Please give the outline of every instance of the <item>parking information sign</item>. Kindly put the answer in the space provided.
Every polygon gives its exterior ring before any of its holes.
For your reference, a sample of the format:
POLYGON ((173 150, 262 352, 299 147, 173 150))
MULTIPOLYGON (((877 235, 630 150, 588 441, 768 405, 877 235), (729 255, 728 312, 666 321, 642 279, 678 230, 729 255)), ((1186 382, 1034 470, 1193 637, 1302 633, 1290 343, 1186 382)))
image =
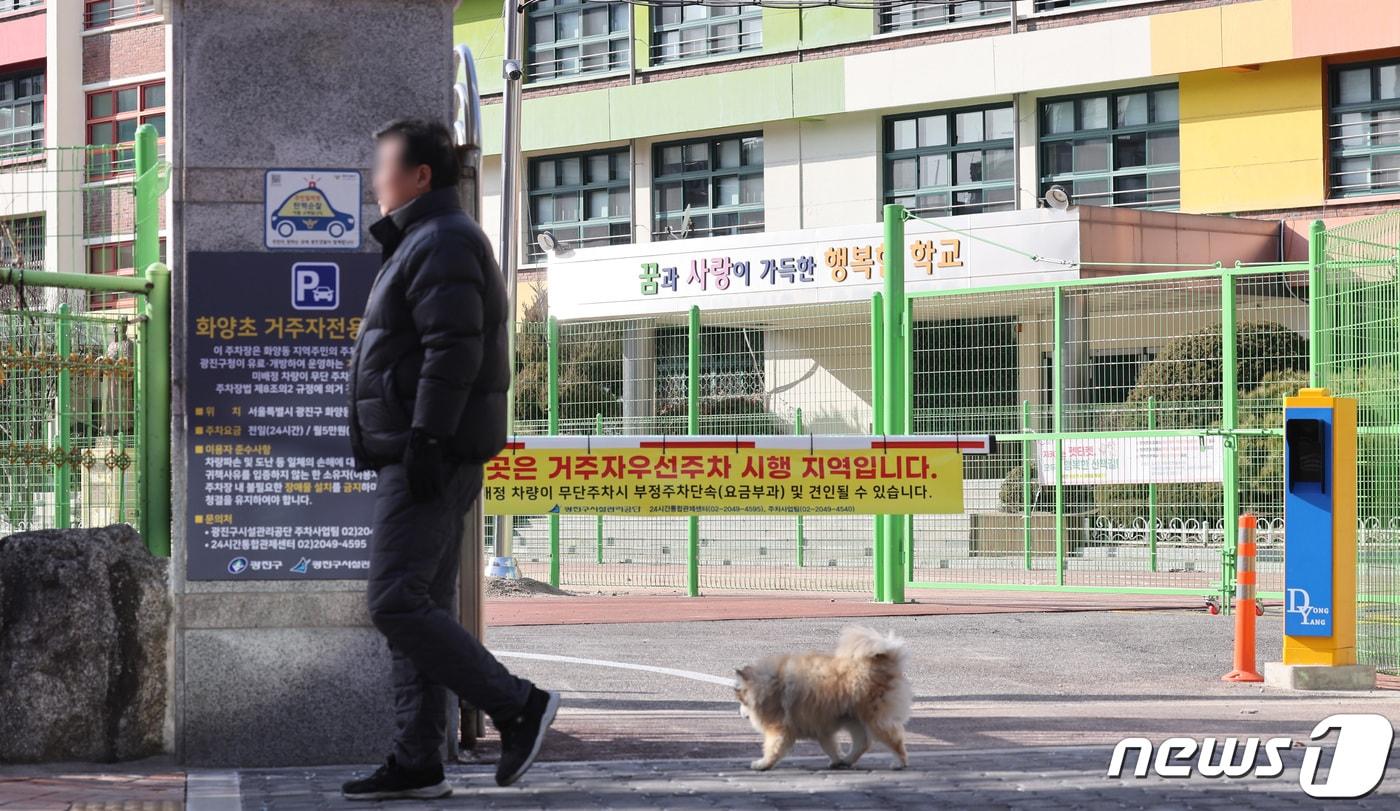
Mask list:
POLYGON ((361 198, 361 175, 355 170, 274 169, 267 171, 265 178, 265 245, 271 249, 327 250, 360 248, 361 240, 358 220, 361 198))
POLYGON ((251 253, 191 253, 189 263, 185 404, 187 481, 187 577, 192 580, 267 579, 356 579, 366 577, 375 475, 353 470, 348 432, 348 362, 368 290, 379 264, 374 254, 285 254, 251 253))

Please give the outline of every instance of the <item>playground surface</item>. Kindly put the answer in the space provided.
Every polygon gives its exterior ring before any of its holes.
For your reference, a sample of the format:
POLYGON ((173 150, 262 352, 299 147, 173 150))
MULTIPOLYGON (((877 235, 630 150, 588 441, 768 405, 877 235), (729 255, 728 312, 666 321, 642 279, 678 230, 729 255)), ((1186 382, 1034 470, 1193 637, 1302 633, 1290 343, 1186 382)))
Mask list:
MULTIPOLYGON (((1400 721, 1400 692, 1290 694, 1218 680, 1230 665, 1232 621, 1179 598, 920 592, 912 606, 878 606, 832 595, 718 595, 693 600, 665 594, 519 598, 489 602, 489 644, 513 670, 563 693, 563 707, 537 765, 519 786, 500 790, 490 780, 495 735, 481 742, 474 758, 448 768, 455 797, 430 803, 394 803, 385 807, 594 808, 1314 808, 1319 803, 1299 788, 1298 769, 1313 726, 1332 713, 1379 713, 1400 721), (768 653, 828 648, 850 618, 905 637, 916 704, 908 729, 912 765, 902 773, 888 770, 888 755, 875 749, 852 771, 828 771, 815 743, 803 742, 772 773, 749 772, 759 741, 722 683, 738 665, 768 653), (1105 776, 1113 744, 1134 735, 1159 743, 1167 737, 1288 737, 1294 741, 1280 778, 1109 779, 1105 776)), ((0 809, 65 809, 99 801, 133 808, 290 809, 357 807, 338 799, 339 784, 372 763, 308 768, 190 771, 160 760, 116 766, 0 767, 0 809)), ((1281 642, 1277 606, 1260 620, 1260 661, 1276 658, 1281 642)), ((1346 807, 1392 808, 1400 797, 1400 777, 1393 775, 1375 793, 1346 807)))

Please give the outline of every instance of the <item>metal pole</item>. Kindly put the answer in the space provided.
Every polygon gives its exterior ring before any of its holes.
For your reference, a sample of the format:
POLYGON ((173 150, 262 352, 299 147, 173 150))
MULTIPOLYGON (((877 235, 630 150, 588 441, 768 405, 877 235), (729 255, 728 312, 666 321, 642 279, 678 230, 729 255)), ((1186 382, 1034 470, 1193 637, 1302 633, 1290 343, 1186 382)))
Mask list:
MULTIPOLYGON (((161 187, 156 176, 158 157, 157 132, 152 124, 143 124, 137 128, 134 147, 135 178, 135 216, 133 252, 134 267, 143 273, 149 267, 159 261, 159 199, 161 187)), ((147 302, 142 298, 138 298, 137 314, 145 314, 147 302)))
MULTIPOLYGON (((1031 451, 1034 444, 1030 441, 1024 439, 1021 443, 1022 457, 1023 538, 1025 567, 1028 571, 1033 568, 1032 491, 1030 474, 1033 457, 1031 451)), ((1031 432, 1030 419, 1030 404, 1028 399, 1023 399, 1021 420, 1022 432, 1031 432)))
MULTIPOLYGON (((902 318, 901 363, 903 367, 903 377, 901 405, 902 416, 901 429, 905 435, 914 435, 914 421, 913 398, 914 384, 912 347, 913 301, 904 296, 902 318)), ((903 516, 902 542, 903 546, 903 571, 901 576, 904 581, 912 580, 915 569, 914 516, 903 516)))
MULTIPOLYGON (((547 322, 548 427, 548 432, 551 436, 559 434, 559 325, 557 319, 551 316, 547 322)), ((560 583, 560 515, 552 512, 549 517, 549 533, 550 555, 549 584, 557 588, 560 583)))
MULTIPOLYGON (((700 384, 700 311, 698 306, 693 305, 689 312, 688 329, 687 430, 690 435, 698 435, 700 431, 700 384)), ((699 548, 700 544, 699 517, 693 514, 688 520, 687 566, 688 587, 687 592, 689 596, 699 596, 699 548)))
MULTIPOLYGON (((1150 569, 1155 573, 1158 569, 1158 561, 1157 544, 1158 540, 1157 517, 1158 499, 1157 486, 1154 481, 1148 484, 1148 536, 1150 559, 1150 569)), ((1156 430, 1157 423, 1156 396, 1150 396, 1148 402, 1148 430, 1156 430)))
POLYGON ((1227 271, 1222 271, 1221 280, 1222 396, 1223 462, 1222 559, 1220 592, 1222 608, 1228 612, 1233 602, 1233 590, 1237 545, 1235 536, 1228 531, 1239 515, 1238 467, 1235 431, 1238 427, 1237 334, 1237 315, 1234 277, 1227 271))
MULTIPOLYGON (((804 525, 804 518, 800 513, 796 518, 796 564, 800 568, 805 566, 805 548, 804 525)), ((795 409, 794 433, 799 436, 804 433, 803 416, 801 407, 795 409)))
POLYGON ((147 546, 153 554, 164 557, 170 556, 171 486, 171 423, 170 382, 171 318, 170 271, 164 264, 156 263, 147 268, 146 275, 151 283, 147 327, 148 350, 142 371, 143 378, 146 450, 146 469, 143 473, 142 481, 148 513, 145 517, 147 546))
MULTIPOLYGON (((596 519, 596 564, 603 564, 604 560, 604 517, 600 512, 596 519)), ((603 435, 603 417, 602 412, 597 412, 595 419, 595 435, 603 435)))
MULTIPOLYGON (((884 315, 883 294, 877 291, 872 294, 871 307, 871 326, 872 414, 871 429, 873 434, 883 434, 884 424, 883 400, 884 396, 884 315)), ((886 572, 884 564, 884 547, 885 527, 881 516, 875 516, 872 522, 872 556, 874 583, 873 601, 882 602, 886 599, 886 572)))
POLYGON ((53 493, 55 527, 62 529, 71 528, 71 469, 73 456, 71 445, 71 410, 72 406, 70 361, 72 323, 69 317, 69 305, 65 302, 58 306, 57 335, 57 360, 58 366, 57 391, 57 432, 55 448, 59 453, 56 458, 53 493))
MULTIPOLYGON (((904 206, 888 203, 884 208, 884 278, 883 293, 885 345, 884 350, 884 431, 898 431, 904 427, 903 398, 905 352, 904 295, 904 206)), ((904 565, 902 546, 906 516, 887 515, 882 517, 885 525, 886 602, 904 603, 904 565)))
POLYGON ((1323 266, 1325 259, 1325 228, 1322 220, 1314 220, 1310 227, 1308 249, 1309 293, 1308 307, 1309 315, 1309 385, 1315 388, 1323 386, 1322 366, 1323 350, 1322 344, 1324 332, 1322 299, 1324 295, 1323 288, 1326 283, 1324 276, 1323 266))
MULTIPOLYGON (((518 297, 517 283, 519 183, 521 85, 523 74, 521 59, 521 7, 513 0, 504 0, 503 113, 501 220, 500 241, 500 266, 508 293, 509 307, 507 318, 508 346, 512 383, 506 399, 506 421, 508 434, 513 433, 514 412, 515 332, 518 297)), ((512 555, 513 516, 499 515, 494 518, 495 554, 488 567, 488 575, 515 578, 520 576, 512 555)))
POLYGON ((1053 301, 1053 429, 1056 435, 1055 446, 1055 538, 1056 584, 1063 587, 1065 580, 1065 496, 1062 435, 1065 429, 1064 412, 1064 365, 1066 360, 1064 348, 1064 291, 1062 287, 1055 287, 1053 301))

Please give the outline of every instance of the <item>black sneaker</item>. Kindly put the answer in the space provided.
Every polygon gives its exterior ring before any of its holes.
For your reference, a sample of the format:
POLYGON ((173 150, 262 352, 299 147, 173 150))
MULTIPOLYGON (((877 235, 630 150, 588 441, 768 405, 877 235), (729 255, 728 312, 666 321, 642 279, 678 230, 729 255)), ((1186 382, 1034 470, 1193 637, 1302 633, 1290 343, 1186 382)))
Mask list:
POLYGON ((445 780, 442 765, 438 764, 418 770, 405 769, 397 764, 395 756, 390 754, 385 764, 381 766, 369 777, 343 783, 342 796, 347 799, 357 800, 410 799, 434 799, 450 796, 453 790, 445 780))
POLYGON ((502 742, 502 749, 496 773, 496 781, 499 786, 509 786, 517 780, 530 768, 540 749, 546 733, 556 714, 560 698, 558 693, 541 690, 532 686, 525 706, 520 715, 503 723, 496 723, 502 742))

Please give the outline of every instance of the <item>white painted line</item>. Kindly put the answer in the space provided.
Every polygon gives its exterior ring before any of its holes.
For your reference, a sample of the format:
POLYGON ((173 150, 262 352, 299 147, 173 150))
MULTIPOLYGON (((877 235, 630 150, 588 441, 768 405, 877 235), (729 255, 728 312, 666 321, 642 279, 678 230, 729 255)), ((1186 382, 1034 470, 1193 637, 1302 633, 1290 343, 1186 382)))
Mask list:
POLYGON ((558 662, 643 671, 673 676, 730 687, 736 686, 734 680, 698 672, 639 664, 556 655, 505 651, 491 651, 495 656, 558 662))
POLYGON ((241 811, 241 795, 239 771, 190 770, 186 777, 186 811, 241 811))

